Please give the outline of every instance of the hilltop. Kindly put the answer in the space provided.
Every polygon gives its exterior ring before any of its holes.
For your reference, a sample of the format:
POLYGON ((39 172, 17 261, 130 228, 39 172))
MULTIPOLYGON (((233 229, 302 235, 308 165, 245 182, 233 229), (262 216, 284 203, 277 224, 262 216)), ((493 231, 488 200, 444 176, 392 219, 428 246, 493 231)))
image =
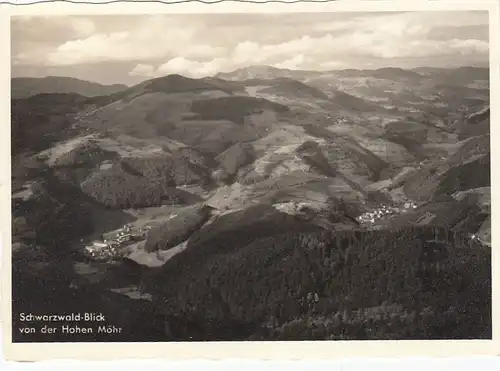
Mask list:
POLYGON ((11 95, 12 99, 26 98, 40 94, 69 93, 73 93, 88 97, 102 96, 115 93, 124 90, 128 86, 121 84, 105 85, 69 77, 48 76, 41 78, 30 78, 20 77, 11 79, 11 95))

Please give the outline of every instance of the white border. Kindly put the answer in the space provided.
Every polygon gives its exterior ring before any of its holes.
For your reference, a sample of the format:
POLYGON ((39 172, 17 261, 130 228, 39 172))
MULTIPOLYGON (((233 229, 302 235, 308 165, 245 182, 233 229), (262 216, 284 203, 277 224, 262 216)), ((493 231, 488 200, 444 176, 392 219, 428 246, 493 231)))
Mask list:
MULTIPOLYGON (((242 358, 247 359, 329 359, 343 357, 378 357, 491 355, 500 353, 499 327, 495 317, 493 323, 493 340, 460 341, 336 341, 276 342, 218 342, 196 343, 65 343, 59 344, 51 343, 11 344, 11 310, 10 301, 3 301, 4 336, 3 343, 7 359, 29 361, 63 358, 74 358, 92 360, 162 358, 174 360, 199 358, 208 359, 242 358)), ((103 14, 199 13, 270 13, 358 11, 401 11, 488 10, 490 14, 490 56, 491 102, 500 102, 499 79, 500 75, 499 8, 497 1, 411 1, 341 1, 332 3, 254 4, 231 2, 206 5, 198 3, 170 4, 139 3, 120 3, 95 5, 62 3, 40 4, 19 7, 0 4, 0 56, 2 64, 0 75, 2 83, 0 87, 0 115, 3 119, 2 151, 0 196, 2 215, 1 224, 3 252, 3 298, 11 298, 10 242, 11 238, 10 190, 10 124, 10 68, 10 15, 103 14)), ((493 313, 500 313, 499 298, 496 282, 499 257, 494 248, 492 252, 493 296, 493 313)), ((496 246, 500 202, 492 191, 492 245, 496 246)), ((491 138, 500 137, 495 123, 499 121, 499 112, 493 104, 491 110, 491 138)), ((491 155, 493 164, 498 162, 499 155, 492 138, 491 155)), ((492 170, 492 188, 499 186, 499 178, 492 170)))

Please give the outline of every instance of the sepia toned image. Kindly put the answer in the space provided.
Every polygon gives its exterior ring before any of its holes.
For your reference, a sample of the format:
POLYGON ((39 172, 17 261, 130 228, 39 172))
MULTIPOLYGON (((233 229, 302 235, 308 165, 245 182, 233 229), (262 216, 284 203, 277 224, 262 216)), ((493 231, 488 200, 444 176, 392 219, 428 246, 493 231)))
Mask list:
POLYGON ((492 303, 490 105, 490 23, 488 10, 367 12, 55 15, 15 16, 11 17, 11 195, 12 343, 149 342, 240 342, 394 340, 492 340, 492 303))

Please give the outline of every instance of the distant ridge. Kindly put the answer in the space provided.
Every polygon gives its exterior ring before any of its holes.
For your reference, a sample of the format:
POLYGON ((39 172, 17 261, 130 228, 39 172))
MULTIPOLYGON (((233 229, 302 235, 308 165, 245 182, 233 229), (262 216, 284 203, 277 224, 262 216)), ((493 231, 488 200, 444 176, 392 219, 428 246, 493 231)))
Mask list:
POLYGON ((466 66, 450 68, 430 67, 405 68, 395 67, 386 67, 375 69, 352 69, 320 70, 304 70, 298 69, 294 70, 261 65, 255 65, 241 68, 228 72, 218 72, 214 77, 226 80, 234 80, 239 81, 255 79, 263 79, 292 78, 301 80, 315 77, 323 75, 337 75, 345 77, 355 77, 361 74, 367 74, 376 78, 401 78, 418 79, 430 74, 443 74, 450 79, 455 79, 461 75, 478 77, 478 79, 487 78, 489 70, 488 67, 466 66))
POLYGON ((87 97, 92 97, 112 94, 123 90, 128 87, 122 84, 104 85, 75 78, 69 77, 48 76, 41 78, 36 78, 20 77, 11 79, 11 99, 27 98, 38 94, 57 93, 75 93, 87 97))

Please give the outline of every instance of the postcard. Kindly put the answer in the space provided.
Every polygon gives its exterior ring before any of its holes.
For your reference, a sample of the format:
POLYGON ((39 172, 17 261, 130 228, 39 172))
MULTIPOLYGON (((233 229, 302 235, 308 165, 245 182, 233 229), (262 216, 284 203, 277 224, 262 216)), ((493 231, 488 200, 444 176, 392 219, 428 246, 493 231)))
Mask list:
POLYGON ((437 356, 498 354, 498 293, 493 290, 498 257, 493 252, 497 203, 491 193, 495 185, 495 126, 500 114, 489 102, 499 99, 499 15, 497 2, 410 2, 248 3, 242 2, 194 3, 39 4, 1 8, 2 62, 2 110, 4 120, 2 188, 3 302, 6 355, 10 360, 152 358, 222 358, 295 359, 359 356, 437 356))

